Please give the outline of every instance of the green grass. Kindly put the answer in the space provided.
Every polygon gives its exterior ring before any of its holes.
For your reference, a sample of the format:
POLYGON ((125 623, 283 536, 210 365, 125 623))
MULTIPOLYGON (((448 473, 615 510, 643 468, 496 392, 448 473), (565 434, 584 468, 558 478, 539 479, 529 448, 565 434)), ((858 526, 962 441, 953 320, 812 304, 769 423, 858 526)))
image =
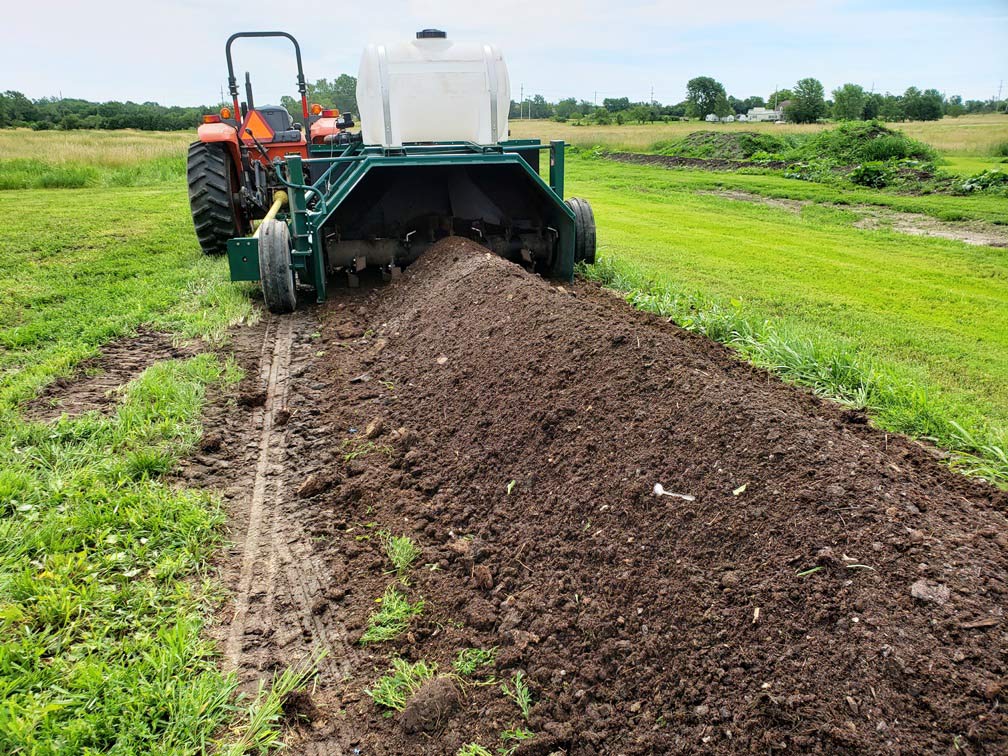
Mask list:
POLYGON ((185 154, 175 157, 153 158, 137 164, 124 166, 101 166, 83 162, 51 162, 44 160, 26 158, 0 159, 0 190, 75 188, 104 187, 132 187, 154 185, 170 181, 180 181, 185 179, 185 154))
POLYGON ((521 671, 517 671, 513 675, 510 686, 506 682, 501 685, 502 692, 517 705, 523 718, 528 720, 532 703, 531 693, 526 683, 524 675, 521 671))
POLYGON ((284 746, 280 739, 280 721, 283 714, 283 706, 286 695, 306 685, 317 673, 317 664, 325 655, 324 651, 311 660, 286 669, 279 674, 268 688, 261 680, 256 696, 242 713, 232 737, 225 740, 218 752, 225 756, 242 756, 248 753, 268 754, 284 746))
POLYGON ((486 748, 476 743, 469 743, 459 748, 455 756, 492 756, 492 752, 486 748))
MULTIPOLYGON (((779 178, 724 174, 717 183, 707 174, 576 157, 568 161, 568 192, 592 200, 599 226, 601 264, 595 274, 617 288, 638 293, 637 302, 743 351, 750 358, 827 394, 870 406, 883 426, 914 435, 935 437, 942 446, 976 454, 992 466, 991 474, 1004 475, 999 453, 1005 449, 1008 420, 1008 256, 1004 249, 970 246, 957 242, 854 228, 855 212, 814 203, 799 212, 699 193, 721 185, 775 195, 779 178)), ((801 198, 832 202, 853 193, 828 187, 799 184, 801 198)), ((973 197, 930 197, 936 211, 949 212, 968 204, 973 197)))
POLYGON ((379 536, 387 555, 392 564, 394 572, 402 579, 406 578, 407 573, 421 553, 420 549, 412 539, 406 536, 394 536, 386 531, 382 531, 379 536))
POLYGON ((528 729, 523 727, 512 727, 504 730, 500 733, 501 745, 497 752, 503 756, 509 756, 516 751, 522 742, 535 738, 535 733, 528 729))
POLYGON ((703 171, 632 165, 594 159, 590 153, 574 153, 567 158, 568 194, 583 181, 592 180, 597 196, 601 188, 645 195, 727 189, 746 191, 768 197, 852 206, 862 205, 886 207, 896 211, 928 215, 940 219, 981 220, 1008 225, 1004 197, 993 194, 976 194, 964 196, 899 194, 864 188, 852 188, 789 178, 762 172, 758 169, 744 169, 749 172, 703 171))
POLYGON ((497 647, 487 649, 475 648, 462 649, 453 662, 453 670, 459 677, 470 677, 474 675, 482 668, 493 665, 498 651, 497 647))
POLYGON ((67 375, 75 363, 96 353, 99 344, 129 333, 142 323, 176 332, 183 337, 206 336, 218 342, 229 325, 251 319, 254 313, 248 297, 249 287, 228 282, 226 261, 201 256, 194 239, 184 190, 177 186, 167 188, 0 192, 0 212, 7 220, 0 229, 0 291, 5 305, 0 309, 0 407, 9 407, 34 395, 39 387, 59 375, 67 375))
POLYGON ((408 628, 410 621, 421 614, 424 606, 424 601, 420 599, 413 603, 394 586, 388 586, 384 594, 378 601, 380 605, 379 609, 371 614, 368 621, 368 626, 359 641, 362 645, 393 640, 408 628))
POLYGON ((228 325, 251 316, 246 290, 227 283, 226 262, 202 257, 192 235, 182 186, 135 190, 109 189, 0 192, 0 209, 6 217, 0 236, 0 516, 0 752, 41 754, 128 753, 188 754, 212 748, 225 749, 249 735, 257 740, 276 730, 268 721, 252 734, 255 723, 236 710, 235 680, 219 671, 214 647, 201 632, 221 589, 209 578, 208 560, 221 541, 222 512, 214 496, 166 482, 163 477, 200 436, 199 418, 207 387, 236 380, 237 371, 212 354, 154 364, 126 388, 112 415, 90 414, 46 424, 26 422, 20 415, 20 404, 114 337, 129 334, 142 324, 219 341, 228 325))
POLYGON ((942 171, 964 177, 969 177, 986 170, 1000 170, 1008 173, 1008 158, 998 157, 952 156, 946 156, 937 163, 942 171))
POLYGON ((392 658, 391 668, 387 673, 377 680, 373 688, 364 692, 374 700, 375 704, 393 711, 400 711, 405 708, 411 696, 428 680, 436 675, 437 665, 423 660, 411 663, 399 658, 392 658))

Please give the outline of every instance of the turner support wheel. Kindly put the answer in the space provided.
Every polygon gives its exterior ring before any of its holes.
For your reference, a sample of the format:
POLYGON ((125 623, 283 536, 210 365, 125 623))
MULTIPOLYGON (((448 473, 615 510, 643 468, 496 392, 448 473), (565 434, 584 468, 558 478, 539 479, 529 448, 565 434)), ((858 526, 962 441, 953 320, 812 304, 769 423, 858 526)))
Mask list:
POLYGON ((593 211, 587 200, 573 197, 566 201, 567 206, 575 213, 575 241, 574 258, 575 262, 583 262, 594 265, 596 256, 596 229, 593 211))
POLYGON ((270 311, 277 314, 290 313, 296 308, 296 294, 293 270, 291 266, 291 243, 288 227, 285 222, 274 220, 264 220, 258 231, 260 277, 265 303, 270 311))
POLYGON ((187 165, 187 178, 191 211, 197 237, 203 252, 207 254, 225 254, 228 240, 242 235, 243 222, 236 202, 235 167, 231 156, 222 144, 195 142, 189 146, 187 165))

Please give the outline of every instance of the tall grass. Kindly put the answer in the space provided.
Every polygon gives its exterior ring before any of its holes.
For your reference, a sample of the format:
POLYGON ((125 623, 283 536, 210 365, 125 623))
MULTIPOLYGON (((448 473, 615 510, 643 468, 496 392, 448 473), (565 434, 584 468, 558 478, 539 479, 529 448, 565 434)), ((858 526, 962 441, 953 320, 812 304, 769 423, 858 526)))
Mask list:
POLYGON ((603 257, 595 266, 584 266, 580 272, 587 278, 624 293, 628 302, 637 308, 665 317, 685 328, 736 349, 746 359, 816 393, 848 405, 867 409, 881 427, 917 438, 930 440, 953 452, 953 466, 1008 487, 1008 434, 1005 429, 989 427, 983 419, 947 402, 939 391, 861 356, 853 346, 839 339, 815 338, 794 332, 768 320, 756 320, 737 303, 723 303, 658 281, 632 265, 603 257))
POLYGON ((0 134, 0 155, 5 159, 35 159, 50 165, 70 164, 75 165, 83 164, 103 168, 120 168, 160 158, 184 155, 188 144, 195 139, 195 131, 171 132, 155 132, 131 130, 103 131, 84 130, 39 132, 27 129, 1 129, 0 134))
POLYGON ((169 181, 179 181, 185 178, 186 163, 184 150, 177 155, 152 158, 121 166, 71 162, 67 161, 50 162, 30 158, 0 159, 0 190, 72 188, 126 187, 154 185, 169 181))

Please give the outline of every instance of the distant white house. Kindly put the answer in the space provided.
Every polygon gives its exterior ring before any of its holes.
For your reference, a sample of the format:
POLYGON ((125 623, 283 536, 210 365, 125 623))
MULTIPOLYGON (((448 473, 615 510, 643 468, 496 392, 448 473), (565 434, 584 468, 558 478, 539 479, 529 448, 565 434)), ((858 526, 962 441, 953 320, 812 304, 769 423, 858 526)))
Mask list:
POLYGON ((705 122, 715 123, 720 121, 717 115, 713 113, 705 115, 705 122))
POLYGON ((745 122, 749 120, 747 115, 745 114, 740 114, 736 116, 736 121, 741 122, 745 122))
POLYGON ((775 122, 783 119, 783 109, 768 109, 764 107, 755 107, 749 109, 747 113, 747 120, 758 122, 775 122))

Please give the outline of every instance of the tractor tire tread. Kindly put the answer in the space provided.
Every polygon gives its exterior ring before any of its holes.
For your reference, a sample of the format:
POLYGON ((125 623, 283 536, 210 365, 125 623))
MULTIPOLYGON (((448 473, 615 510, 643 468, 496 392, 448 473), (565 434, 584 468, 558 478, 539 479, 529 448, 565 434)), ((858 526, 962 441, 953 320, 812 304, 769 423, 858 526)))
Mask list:
POLYGON ((198 241, 204 253, 216 255, 226 252, 228 240, 240 235, 239 222, 231 193, 231 158, 222 145, 199 142, 190 145, 187 160, 187 184, 193 221, 198 241))
POLYGON ((296 306, 296 292, 290 254, 290 237, 287 223, 275 220, 267 220, 262 223, 259 230, 259 255, 260 277, 264 300, 268 309, 275 314, 284 314, 292 312, 296 306))

